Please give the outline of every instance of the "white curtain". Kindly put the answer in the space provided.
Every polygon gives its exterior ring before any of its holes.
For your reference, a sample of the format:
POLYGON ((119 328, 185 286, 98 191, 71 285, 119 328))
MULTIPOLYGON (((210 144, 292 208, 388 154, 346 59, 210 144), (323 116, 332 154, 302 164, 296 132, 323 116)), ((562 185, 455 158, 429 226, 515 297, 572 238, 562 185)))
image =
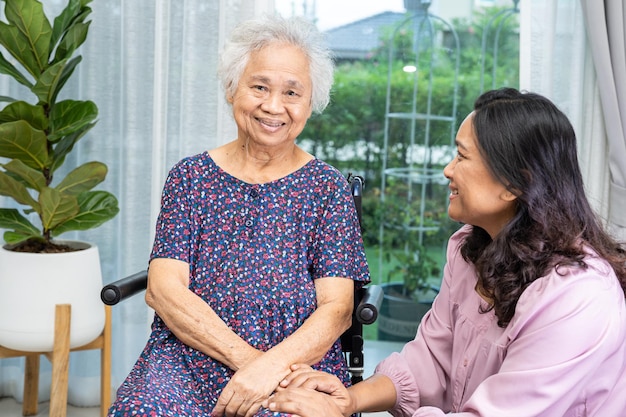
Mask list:
POLYGON ((598 88, 602 105, 608 143, 610 176, 609 189, 609 222, 612 229, 619 238, 626 241, 626 176, 626 13, 626 6, 622 0, 581 0, 592 57, 598 74, 598 88))
MULTIPOLYGON (((114 193, 120 201, 120 214, 112 221, 94 230, 65 237, 92 241, 99 246, 104 284, 146 268, 163 183, 170 167, 182 157, 207 150, 235 138, 236 130, 216 77, 218 51, 235 24, 254 15, 273 12, 273 0, 97 0, 92 2, 91 29, 86 43, 81 50, 83 60, 65 94, 95 101, 99 108, 99 122, 66 162, 69 167, 91 160, 100 160, 108 165, 109 173, 103 187, 114 193)), ((129 371, 147 340, 152 313, 145 304, 141 294, 113 307, 113 341, 112 379, 115 390, 129 371)), ((97 351, 72 352, 70 359, 69 403, 86 407, 99 404, 99 355, 97 351)), ((22 401, 23 358, 0 360, 0 397, 10 396, 22 401)), ((43 359, 40 380, 40 401, 49 399, 50 365, 43 359)), ((47 16, 57 16, 68 0, 43 0, 47 16)), ((19 95, 5 77, 0 79, 0 89, 4 95, 19 95)), ((0 207, 11 203, 0 198, 0 207)))
MULTIPOLYGON (((608 224, 609 214, 609 151, 597 76, 594 67, 593 57, 586 33, 583 9, 580 1, 566 0, 525 0, 521 2, 520 19, 520 51, 521 55, 520 88, 545 95, 555 102, 571 120, 577 134, 580 163, 585 181, 587 193, 596 211, 608 224)), ((600 1, 592 0, 588 2, 595 7, 600 1)), ((617 157, 623 160, 626 156, 623 152, 617 157)), ((588 30, 597 30, 592 25, 588 30)), ((616 4, 623 0, 615 0, 616 4)))

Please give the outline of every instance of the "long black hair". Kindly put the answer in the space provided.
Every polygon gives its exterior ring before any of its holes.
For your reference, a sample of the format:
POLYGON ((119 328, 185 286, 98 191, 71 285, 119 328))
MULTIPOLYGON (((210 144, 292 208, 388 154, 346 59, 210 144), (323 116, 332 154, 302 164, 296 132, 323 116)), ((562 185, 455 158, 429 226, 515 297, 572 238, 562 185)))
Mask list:
POLYGON ((623 247, 605 232, 601 223, 590 206, 585 194, 583 181, 578 163, 575 131, 567 118, 549 99, 537 94, 523 92, 510 88, 504 88, 483 93, 474 104, 473 127, 481 154, 492 174, 517 196, 517 209, 513 218, 493 240, 482 228, 475 226, 460 250, 464 258, 475 265, 479 276, 479 290, 494 302, 491 307, 497 316, 499 326, 505 327, 513 317, 518 300, 525 288, 553 268, 563 265, 578 265, 584 268, 585 245, 592 248, 599 256, 606 259, 613 268, 626 294, 626 255, 623 247))

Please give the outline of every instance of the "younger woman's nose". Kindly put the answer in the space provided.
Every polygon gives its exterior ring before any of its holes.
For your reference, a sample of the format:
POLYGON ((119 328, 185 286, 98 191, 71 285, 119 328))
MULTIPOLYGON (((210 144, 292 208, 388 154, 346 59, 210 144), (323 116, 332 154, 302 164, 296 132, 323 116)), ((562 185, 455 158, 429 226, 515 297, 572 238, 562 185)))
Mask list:
POLYGON ((448 179, 451 179, 453 172, 454 167, 456 160, 456 158, 454 158, 444 167, 443 172, 444 176, 448 179))

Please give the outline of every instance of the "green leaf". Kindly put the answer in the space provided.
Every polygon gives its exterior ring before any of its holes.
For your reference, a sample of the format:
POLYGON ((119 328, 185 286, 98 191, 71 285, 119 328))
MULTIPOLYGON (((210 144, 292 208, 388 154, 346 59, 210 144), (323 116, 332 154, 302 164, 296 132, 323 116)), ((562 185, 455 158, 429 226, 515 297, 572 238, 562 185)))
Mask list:
MULTIPOLYGON (((83 22, 85 17, 80 15, 86 15, 85 12, 81 13, 82 6, 78 0, 70 0, 64 10, 55 18, 52 30, 52 33, 50 41, 50 50, 54 50, 57 44, 63 36, 65 32, 69 29, 74 22, 83 22)), ((60 59, 66 58, 64 56, 60 59)))
POLYGON ((56 145, 53 152, 50 165, 50 169, 51 173, 55 172, 63 163, 67 154, 71 151, 73 147, 78 141, 81 138, 96 124, 92 123, 83 127, 77 131, 73 133, 62 138, 56 145))
POLYGON ((50 23, 46 17, 41 2, 34 0, 6 0, 5 16, 10 25, 0 24, 0 42, 14 58, 24 66, 35 78, 47 68, 50 54, 49 48, 52 31, 50 23))
POLYGON ((53 108, 50 117, 51 121, 50 132, 47 139, 54 143, 63 137, 80 130, 91 123, 97 118, 98 112, 97 106, 92 101, 82 101, 66 100, 55 104, 53 108))
POLYGON ((52 104, 57 94, 59 80, 61 79, 64 67, 67 61, 63 60, 49 67, 38 77, 35 85, 32 89, 32 91, 38 98, 41 104, 52 104))
POLYGON ((37 238, 41 239, 41 235, 29 234, 24 234, 12 231, 8 231, 4 233, 3 237, 6 243, 10 245, 14 245, 33 238, 37 238))
POLYGON ((74 217, 79 211, 79 206, 76 196, 64 194, 53 188, 46 187, 40 192, 39 199, 39 203, 41 207, 41 216, 44 232, 52 230, 58 225, 74 217))
POLYGON ((43 131, 35 129, 25 121, 17 121, 0 124, 0 157, 12 159, 20 159, 28 166, 35 169, 42 170, 45 168, 48 160, 48 154, 46 137, 43 131))
POLYGON ((17 100, 11 97, 5 96, 0 95, 0 102, 6 102, 11 103, 17 101, 17 100))
POLYGON ((14 209, 4 209, 0 208, 0 228, 11 230, 4 234, 4 238, 7 243, 16 243, 32 237, 40 237, 40 230, 35 227, 29 220, 20 214, 18 210, 14 209))
POLYGON ((104 163, 93 161, 84 164, 71 171, 55 188, 61 192, 69 194, 76 195, 90 190, 105 179, 107 172, 107 167, 104 163))
MULTIPOLYGON (((26 77, 12 64, 3 56, 0 51, 0 73, 8 75, 14 78, 19 83, 24 85, 31 89, 33 85, 31 81, 26 77)), ((0 27, 2 24, 0 21, 0 27)))
POLYGON ((39 207, 37 202, 32 197, 24 184, 3 172, 0 170, 0 195, 2 195, 10 197, 20 204, 27 205, 34 208, 36 211, 39 207))
POLYGON ((48 120, 45 114, 42 106, 32 105, 23 101, 15 101, 4 108, 0 113, 0 123, 5 123, 13 121, 24 120, 28 122, 34 129, 45 131, 48 127, 48 120))
POLYGON ((4 165, 3 166, 7 172, 12 174, 21 182, 26 186, 38 191, 39 191, 45 187, 47 182, 45 176, 40 171, 30 168, 18 159, 15 159, 4 165))
POLYGON ((77 48, 78 49, 86 39, 88 33, 90 22, 85 23, 78 23, 71 27, 63 37, 56 51, 54 62, 63 60, 71 56, 77 48))
POLYGON ((51 102, 56 104, 56 99, 58 94, 71 76, 73 72, 76 67, 82 60, 82 56, 77 56, 68 61, 64 68, 60 77, 57 84, 55 91, 53 92, 51 102))
POLYGON ((52 235, 56 236, 69 231, 82 230, 86 230, 97 227, 116 216, 119 211, 117 199, 111 193, 104 191, 89 191, 78 195, 80 210, 79 214, 59 225, 52 231, 52 235))

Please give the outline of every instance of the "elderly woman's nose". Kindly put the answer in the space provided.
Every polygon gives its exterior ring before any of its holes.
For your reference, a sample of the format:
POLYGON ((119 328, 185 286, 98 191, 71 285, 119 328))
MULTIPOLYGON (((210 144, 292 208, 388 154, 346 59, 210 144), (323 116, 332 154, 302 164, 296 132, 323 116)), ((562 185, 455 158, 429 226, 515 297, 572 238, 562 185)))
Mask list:
POLYGON ((283 99, 282 94, 277 92, 273 92, 268 94, 262 104, 262 108, 267 111, 271 113, 276 113, 281 111, 284 107, 283 99))

